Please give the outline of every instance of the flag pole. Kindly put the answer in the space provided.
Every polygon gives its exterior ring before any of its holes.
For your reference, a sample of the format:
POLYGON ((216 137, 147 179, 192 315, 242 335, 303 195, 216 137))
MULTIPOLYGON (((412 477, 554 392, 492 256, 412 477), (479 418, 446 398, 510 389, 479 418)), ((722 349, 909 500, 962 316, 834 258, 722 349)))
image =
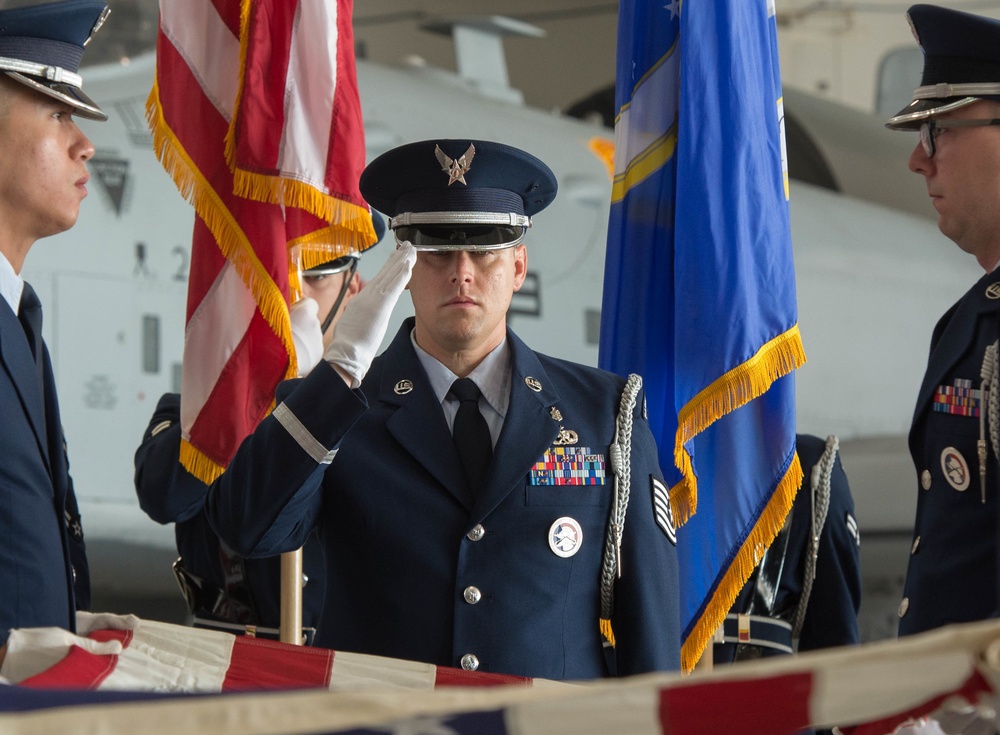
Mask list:
POLYGON ((281 553, 281 578, 279 638, 281 642, 297 645, 303 645, 302 622, 302 582, 303 576, 302 551, 300 547, 297 551, 281 553))

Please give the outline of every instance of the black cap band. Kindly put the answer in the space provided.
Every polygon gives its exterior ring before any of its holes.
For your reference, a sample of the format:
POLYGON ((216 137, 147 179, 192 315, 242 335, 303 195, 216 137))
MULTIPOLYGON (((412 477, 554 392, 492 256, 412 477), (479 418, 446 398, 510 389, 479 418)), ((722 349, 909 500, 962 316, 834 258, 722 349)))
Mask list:
POLYGON ((56 40, 10 36, 0 36, 0 57, 7 57, 50 66, 60 67, 71 72, 76 72, 79 68, 84 50, 81 46, 56 40))
POLYGON ((981 59, 971 60, 967 58, 947 56, 925 56, 921 86, 930 86, 942 83, 995 83, 1000 81, 1000 61, 993 61, 981 59))

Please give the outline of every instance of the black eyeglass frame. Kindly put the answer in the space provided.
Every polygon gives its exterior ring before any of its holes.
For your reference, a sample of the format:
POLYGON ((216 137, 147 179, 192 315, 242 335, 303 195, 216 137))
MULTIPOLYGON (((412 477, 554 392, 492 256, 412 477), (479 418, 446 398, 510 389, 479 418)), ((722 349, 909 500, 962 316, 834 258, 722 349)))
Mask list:
POLYGON ((919 127, 920 142, 928 159, 933 158, 936 152, 936 130, 950 128, 979 127, 1000 125, 1000 118, 990 118, 988 119, 931 119, 921 123, 919 127))

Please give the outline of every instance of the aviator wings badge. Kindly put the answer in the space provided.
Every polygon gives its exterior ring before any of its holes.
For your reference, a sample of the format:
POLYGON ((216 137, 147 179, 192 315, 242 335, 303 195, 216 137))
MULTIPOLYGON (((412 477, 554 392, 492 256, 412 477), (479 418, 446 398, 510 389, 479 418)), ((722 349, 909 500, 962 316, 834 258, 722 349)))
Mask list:
POLYGON ((468 185, 463 175, 469 171, 475 152, 474 145, 470 144, 466 152, 459 159, 452 159, 443 152, 437 144, 435 147, 435 155, 443 171, 449 175, 448 187, 457 181, 464 185, 468 185))

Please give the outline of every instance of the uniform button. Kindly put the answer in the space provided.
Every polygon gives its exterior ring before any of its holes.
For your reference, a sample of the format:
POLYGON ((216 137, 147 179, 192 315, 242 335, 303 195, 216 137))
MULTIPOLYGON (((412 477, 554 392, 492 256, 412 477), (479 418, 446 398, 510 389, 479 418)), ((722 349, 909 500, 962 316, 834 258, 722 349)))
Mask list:
POLYGON ((909 602, 908 597, 904 597, 901 601, 898 610, 898 615, 901 619, 906 615, 909 606, 909 602))
POLYGON ((479 541, 484 537, 485 533, 485 529, 481 524, 477 524, 467 535, 467 538, 472 541, 479 541))
POLYGON ((914 540, 911 547, 911 555, 916 554, 919 548, 921 540, 921 536, 917 536, 914 540))
POLYGON ((72 581, 75 584, 77 580, 77 573, 75 567, 76 566, 71 565, 71 569, 72 581))
POLYGON ((464 654, 461 659, 461 666, 463 670, 470 671, 474 671, 478 669, 479 665, 479 659, 473 654, 464 654))
POLYGON ((928 470, 924 470, 921 474, 920 479, 921 485, 924 490, 929 490, 931 487, 931 475, 928 470))
POLYGON ((305 588, 309 581, 309 579, 307 575, 303 573, 302 576, 302 587, 305 588))
POLYGON ((464 598, 466 602, 473 605, 479 602, 482 597, 481 591, 476 586, 469 586, 464 591, 464 598))

